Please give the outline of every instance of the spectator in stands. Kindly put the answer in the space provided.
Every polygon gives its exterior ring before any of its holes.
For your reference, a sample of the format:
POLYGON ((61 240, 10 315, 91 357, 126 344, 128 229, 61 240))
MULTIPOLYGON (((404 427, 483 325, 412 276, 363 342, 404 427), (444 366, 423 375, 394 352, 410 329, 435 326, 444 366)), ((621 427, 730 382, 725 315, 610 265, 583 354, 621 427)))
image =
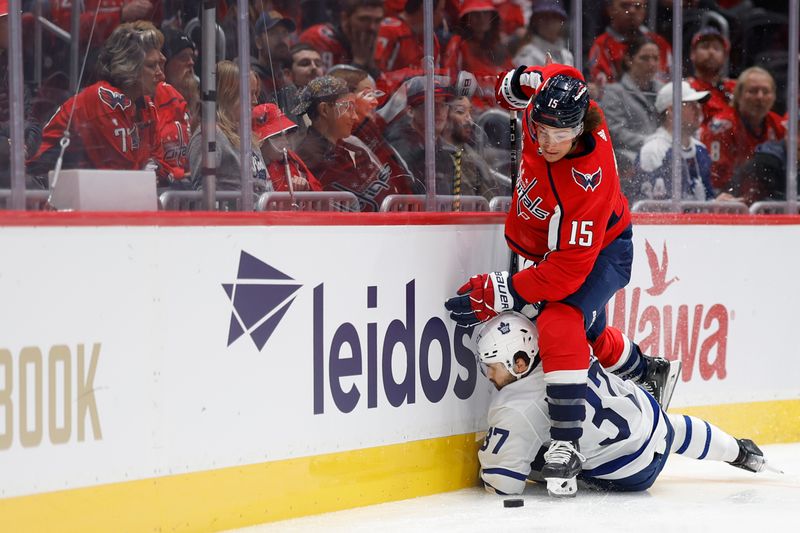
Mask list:
POLYGON ((339 19, 334 23, 318 24, 307 29, 300 36, 300 41, 311 45, 320 52, 326 69, 336 64, 350 64, 366 71, 376 79, 380 76, 380 72, 375 63, 375 50, 379 27, 384 15, 383 0, 341 0, 339 19))
POLYGON ((261 15, 258 19, 255 26, 255 42, 258 53, 257 59, 252 65, 260 83, 260 91, 257 101, 278 103, 282 109, 286 109, 289 104, 287 100, 286 85, 280 69, 285 62, 290 59, 290 38, 297 28, 291 19, 284 18, 276 11, 271 11, 261 15))
POLYGON ((544 65, 547 52, 552 56, 554 62, 562 64, 573 65, 574 61, 572 54, 566 46, 562 36, 563 27, 567 19, 567 15, 559 0, 539 0, 533 5, 530 18, 528 28, 521 42, 521 46, 514 57, 513 61, 515 65, 544 65))
MULTIPOLYGON (((188 155, 188 144, 191 133, 191 123, 186 101, 180 92, 166 81, 165 65, 158 71, 156 86, 153 101, 156 108, 158 120, 158 129, 157 138, 161 143, 163 151, 163 161, 169 168, 170 179, 169 186, 180 189, 189 188, 190 184, 182 178, 189 175, 188 155)), ((141 34, 143 40, 158 42, 162 53, 162 66, 166 63, 165 47, 165 35, 150 22, 145 20, 131 22, 131 26, 141 34)), ((193 44, 185 37, 181 44, 172 41, 171 46, 176 49, 180 46, 191 46, 193 52, 193 44)), ((170 34, 175 40, 180 41, 180 37, 170 34)))
MULTIPOLYGON (((408 0, 402 12, 396 17, 388 17, 383 20, 378 31, 378 37, 375 53, 375 60, 377 68, 381 70, 386 80, 386 89, 393 90, 399 86, 405 79, 422 73, 422 60, 424 56, 423 27, 424 19, 423 0, 408 0)), ((433 22, 434 29, 441 24, 444 13, 445 0, 434 0, 433 22)), ((440 50, 438 38, 434 34, 434 67, 438 67, 440 62, 440 50)))
MULTIPOLYGON (((524 27, 525 25, 525 15, 527 10, 523 10, 522 4, 514 0, 492 0, 497 10, 500 21, 500 30, 503 36, 503 40, 518 39, 522 38, 526 31, 524 27)), ((536 0, 532 3, 535 5, 542 2, 542 0, 536 0)))
MULTIPOLYGON (((226 36, 225 59, 234 60, 239 56, 237 35, 238 19, 238 4, 237 0, 225 0, 227 3, 227 8, 223 19, 219 24, 226 36)), ((264 0, 249 0, 248 5, 248 9, 250 53, 251 57, 257 57, 258 53, 256 46, 254 29, 258 19, 262 11, 262 5, 266 8, 264 0)))
MULTIPOLYGON (((83 0, 79 24, 81 45, 85 45, 94 26, 92 46, 99 46, 109 37, 114 29, 122 23, 146 19, 160 25, 162 17, 162 11, 161 2, 149 0, 83 0)), ((71 31, 72 0, 50 1, 51 19, 67 32, 71 31)))
POLYGON ((289 56, 284 62, 282 66, 283 77, 282 104, 286 106, 281 109, 287 117, 298 125, 299 129, 295 136, 300 139, 304 136, 308 125, 299 117, 292 113, 293 109, 297 106, 299 93, 311 80, 323 75, 325 71, 320 54, 313 46, 302 42, 295 45, 290 49, 289 56))
POLYGON ((482 108, 495 106, 494 87, 497 74, 514 68, 506 48, 500 39, 498 12, 491 0, 464 0, 460 7, 458 22, 453 30, 454 34, 447 46, 442 65, 454 80, 462 69, 471 72, 477 80, 480 91, 473 103, 482 108))
MULTIPOLYGON (((415 77, 407 82, 407 110, 405 115, 392 121, 387 128, 385 136, 406 163, 414 179, 416 194, 424 194, 427 189, 425 159, 424 84, 424 77, 415 77)), ((448 102, 453 96, 453 89, 440 78, 435 78, 434 130, 435 140, 435 193, 443 195, 453 194, 454 167, 452 159, 444 148, 442 136, 448 120, 448 102)))
POLYGON ((307 114, 312 124, 296 152, 322 184, 324 190, 352 192, 358 198, 361 211, 378 211, 385 196, 397 192, 392 188, 391 170, 387 165, 381 166, 380 162, 366 149, 344 140, 351 135, 357 119, 355 108, 355 95, 350 92, 344 80, 330 76, 324 76, 311 81, 300 94, 300 102, 295 110, 298 115, 307 114))
POLYGON ((601 88, 607 83, 619 81, 624 73, 623 66, 625 52, 631 39, 638 37, 645 36, 655 43, 659 50, 659 58, 658 71, 659 77, 665 80, 669 77, 671 62, 671 48, 668 42, 661 36, 651 31, 643 24, 647 10, 647 2, 643 0, 606 0, 607 10, 610 22, 605 32, 597 37, 591 47, 589 55, 590 80, 601 88))
MULTIPOLYGON (((786 200, 787 187, 786 182, 788 154, 788 136, 781 140, 770 140, 757 146, 753 156, 746 164, 736 170, 731 184, 732 194, 743 199, 748 205, 760 201, 782 201, 786 200)), ((800 139, 795 148, 800 162, 800 139)))
POLYGON ((456 196, 483 196, 488 200, 498 194, 498 185, 487 163, 477 150, 473 147, 475 130, 475 124, 472 119, 472 105, 470 99, 465 96, 459 96, 452 99, 447 105, 448 110, 447 123, 443 133, 443 146, 453 160, 453 181, 452 194, 456 196))
POLYGON ((610 84, 605 89, 601 105, 606 117, 608 126, 617 156, 621 180, 623 184, 632 177, 633 165, 646 138, 657 130, 658 124, 658 113, 655 107, 656 95, 663 84, 656 79, 659 59, 659 50, 655 42, 641 35, 630 39, 624 54, 622 66, 623 74, 619 82, 610 84))
MULTIPOLYGON (((682 199, 706 201, 715 197, 711 184, 711 160, 707 148, 694 137, 702 119, 702 104, 710 98, 709 91, 696 91, 684 80, 681 89, 681 141, 682 199)), ((662 87, 658 93, 655 106, 660 115, 660 126, 653 135, 648 138, 641 149, 638 161, 642 185, 638 196, 628 197, 632 201, 639 199, 659 199, 672 198, 672 166, 673 90, 673 84, 669 83, 662 87)))
POLYGON ((733 101, 734 88, 736 84, 735 80, 722 77, 730 49, 729 41, 713 26, 708 26, 695 33, 691 42, 690 58, 694 69, 694 77, 689 78, 689 84, 698 91, 706 91, 710 92, 710 97, 703 106, 703 126, 708 125, 712 118, 722 113, 730 111, 733 101))
POLYGON ((323 188, 317 179, 291 147, 298 126, 286 117, 276 104, 267 103, 256 106, 252 111, 253 132, 255 139, 261 146, 261 153, 267 166, 267 172, 275 191, 290 191, 289 183, 293 192, 302 191, 319 191, 323 188))
MULTIPOLYGON (((1 0, 0 5, 0 188, 10 188, 10 160, 11 156, 9 88, 8 59, 8 5, 7 0, 1 0)), ((24 157, 28 157, 35 153, 41 141, 42 132, 38 123, 30 119, 31 105, 31 96, 28 88, 23 85, 24 94, 23 109, 25 119, 24 126, 24 157)))
POLYGON ((376 88, 375 81, 364 71, 348 65, 339 65, 333 67, 328 73, 332 76, 344 80, 347 84, 349 91, 355 95, 355 110, 357 119, 351 136, 344 139, 349 143, 361 146, 371 152, 382 165, 388 165, 391 171, 391 181, 393 188, 409 193, 413 191, 413 185, 410 172, 404 161, 383 136, 386 124, 376 112, 379 100, 384 95, 376 88))
POLYGON ((159 81, 163 80, 161 45, 154 31, 139 31, 132 23, 126 23, 117 27, 100 50, 97 65, 98 81, 65 102, 45 126, 42 143, 38 151, 28 162, 30 174, 44 176, 53 169, 61 151, 60 143, 68 128, 70 141, 64 155, 63 168, 81 168, 138 170, 148 168, 154 169, 160 185, 167 185, 171 180, 170 168, 163 161, 163 149, 158 137, 157 113, 152 99, 159 81))
POLYGON ((290 49, 289 56, 283 64, 284 83, 293 85, 298 91, 305 87, 312 79, 319 77, 325 74, 325 69, 319 51, 312 46, 306 43, 298 43, 290 49))
MULTIPOLYGON (((217 64, 217 80, 216 149, 214 153, 216 161, 216 190, 241 190, 241 165, 245 164, 252 169, 253 189, 255 196, 272 190, 272 183, 267 178, 267 169, 254 135, 252 141, 251 162, 240 162, 241 139, 238 133, 240 109, 239 86, 239 68, 234 62, 222 61, 217 64)), ((202 152, 202 136, 200 130, 196 130, 189 143, 189 158, 192 182, 195 189, 201 189, 203 185, 202 152)))
POLYGON ((759 67, 750 67, 741 73, 734 89, 733 108, 716 116, 702 129, 701 140, 708 147, 712 161, 712 185, 719 191, 730 193, 730 184, 734 171, 745 164, 753 156, 756 146, 767 141, 782 139, 786 133, 780 116, 771 110, 776 98, 776 88, 774 80, 767 71, 759 67))
POLYGON ((194 71, 197 54, 194 43, 182 32, 168 28, 163 30, 165 41, 162 53, 166 60, 164 70, 166 81, 178 91, 186 102, 190 125, 196 128, 200 117, 200 100, 199 83, 194 71))

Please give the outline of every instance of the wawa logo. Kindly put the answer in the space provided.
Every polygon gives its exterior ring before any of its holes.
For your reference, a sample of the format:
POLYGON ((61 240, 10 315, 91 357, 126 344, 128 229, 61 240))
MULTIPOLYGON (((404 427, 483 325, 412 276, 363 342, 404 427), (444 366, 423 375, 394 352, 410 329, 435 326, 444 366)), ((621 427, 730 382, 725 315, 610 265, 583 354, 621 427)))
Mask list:
POLYGON ((728 332, 732 314, 723 303, 682 303, 659 303, 667 294, 669 288, 680 282, 680 277, 668 275, 669 257, 666 241, 659 258, 650 242, 645 240, 645 250, 650 271, 650 286, 644 289, 645 299, 642 298, 643 287, 629 287, 621 289, 609 304, 610 323, 638 343, 644 353, 654 356, 662 356, 672 360, 682 360, 682 381, 691 381, 697 366, 700 378, 707 381, 716 375, 717 379, 725 379, 727 374, 726 367, 728 332))

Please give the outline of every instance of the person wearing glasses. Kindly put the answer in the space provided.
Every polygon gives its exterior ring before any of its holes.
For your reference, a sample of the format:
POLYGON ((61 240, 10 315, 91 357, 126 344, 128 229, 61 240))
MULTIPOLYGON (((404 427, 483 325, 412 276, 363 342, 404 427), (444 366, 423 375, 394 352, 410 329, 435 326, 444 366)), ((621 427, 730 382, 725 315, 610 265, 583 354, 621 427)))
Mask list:
MULTIPOLYGON (((643 25, 647 10, 647 2, 643 0, 607 0, 607 11, 610 23, 605 32, 598 36, 594 41, 589 53, 589 64, 591 81, 601 89, 606 83, 618 82, 623 74, 623 59, 630 40, 638 36, 644 36, 656 43, 659 49, 659 65, 658 70, 659 76, 664 82, 668 79, 671 66, 671 47, 665 39, 643 25)), ((596 94, 601 97, 602 90, 596 94)))
POLYGON ((383 135, 386 128, 386 124, 383 118, 375 112, 379 102, 385 96, 383 92, 377 89, 374 79, 365 71, 349 65, 335 65, 330 71, 331 76, 344 80, 347 84, 349 89, 355 96, 355 110, 357 119, 352 134, 346 141, 359 145, 371 152, 377 160, 391 168, 392 184, 393 189, 399 194, 413 194, 413 179, 408 167, 403 159, 386 140, 383 135))
POLYGON ((352 192, 358 199, 360 211, 379 212, 382 200, 389 194, 401 194, 394 185, 391 166, 380 161, 366 146, 349 141, 358 119, 356 108, 356 95, 352 93, 344 80, 329 75, 314 79, 300 92, 298 105, 292 112, 297 115, 306 115, 311 123, 304 139, 297 149, 297 154, 321 183, 323 190, 352 192))
POLYGON ((584 458, 579 447, 588 403, 594 407, 595 398, 587 393, 592 352, 604 367, 647 388, 665 409, 671 398, 680 363, 643 355, 639 347, 615 328, 607 327, 606 305, 615 293, 629 283, 633 256, 631 217, 627 200, 621 191, 610 135, 599 105, 590 100, 587 84, 578 69, 560 64, 549 64, 542 67, 519 67, 499 79, 496 94, 500 106, 522 112, 522 164, 505 225, 505 238, 512 251, 519 256, 519 272, 494 272, 472 276, 445 305, 457 325, 469 328, 486 321, 504 311, 516 311, 537 319, 540 353, 550 421, 549 441, 542 472, 552 496, 574 496, 577 476, 581 471, 584 458))

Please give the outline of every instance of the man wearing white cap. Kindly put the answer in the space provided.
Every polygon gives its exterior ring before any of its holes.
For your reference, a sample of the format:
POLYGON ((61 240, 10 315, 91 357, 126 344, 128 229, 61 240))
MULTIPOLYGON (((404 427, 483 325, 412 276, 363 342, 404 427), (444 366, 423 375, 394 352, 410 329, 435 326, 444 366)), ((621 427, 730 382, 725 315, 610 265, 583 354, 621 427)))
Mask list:
MULTIPOLYGON (((681 83, 681 137, 682 199, 706 201, 714 197, 710 179, 711 173, 711 160, 708 150, 693 135, 702 122, 703 115, 701 105, 710 99, 709 91, 695 91, 687 81, 681 83)), ((672 137, 674 112, 673 107, 673 84, 669 83, 660 89, 656 98, 655 107, 659 115, 660 126, 641 148, 638 163, 640 171, 641 186, 639 199, 663 199, 672 197, 672 137)))

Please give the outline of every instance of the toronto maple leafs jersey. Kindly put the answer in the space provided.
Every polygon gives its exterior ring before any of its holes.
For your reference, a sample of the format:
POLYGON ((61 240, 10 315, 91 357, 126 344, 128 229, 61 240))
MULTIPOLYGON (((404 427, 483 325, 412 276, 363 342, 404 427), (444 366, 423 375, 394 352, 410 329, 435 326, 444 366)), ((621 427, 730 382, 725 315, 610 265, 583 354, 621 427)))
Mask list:
MULTIPOLYGON (((540 154, 540 149, 531 120, 532 97, 523 115, 522 128, 522 163, 505 226, 505 234, 508 245, 516 253, 534 262, 536 266, 526 268, 513 277, 514 288, 527 301, 559 301, 573 293, 582 285, 594 265, 599 253, 631 225, 627 199, 622 195, 611 138, 605 120, 592 131, 583 132, 578 150, 553 163, 547 162, 540 154)), ((552 64, 544 67, 530 67, 525 71, 541 77, 540 89, 549 77, 562 74, 583 79, 579 71, 565 65, 552 64)), ((602 117, 602 112, 596 102, 590 101, 590 109, 602 117)))
MULTIPOLYGON (((581 477, 590 479, 615 480, 630 478, 648 468, 653 462, 656 453, 664 454, 669 430, 668 421, 653 397, 630 381, 625 381, 610 373, 605 372, 594 358, 589 369, 585 420, 583 424, 583 434, 579 442, 580 453, 585 456, 581 477)), ((495 491, 506 494, 520 494, 523 490, 535 460, 541 461, 541 455, 549 442, 550 418, 548 414, 542 367, 538 364, 530 375, 505 386, 493 396, 488 413, 489 428, 483 444, 478 453, 482 480, 495 491)))

